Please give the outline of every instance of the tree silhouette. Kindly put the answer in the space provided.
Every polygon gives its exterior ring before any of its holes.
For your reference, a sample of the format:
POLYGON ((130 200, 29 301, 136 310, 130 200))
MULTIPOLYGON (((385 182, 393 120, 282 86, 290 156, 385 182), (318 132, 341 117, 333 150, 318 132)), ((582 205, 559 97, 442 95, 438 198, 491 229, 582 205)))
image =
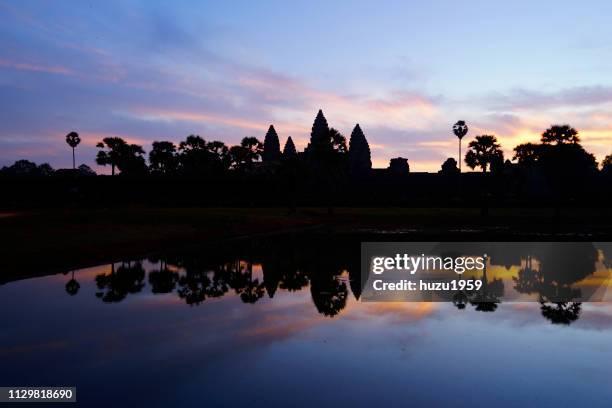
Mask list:
POLYGON ((453 295, 452 302, 455 307, 460 310, 464 310, 466 307, 468 303, 468 297, 463 291, 459 291, 453 295))
POLYGON ((96 159, 97 164, 104 166, 111 165, 111 174, 115 176, 115 167, 123 174, 141 174, 146 172, 146 165, 143 155, 145 153, 141 146, 134 144, 129 144, 121 138, 117 137, 107 137, 97 144, 97 148, 103 149, 98 152, 96 159))
POLYGON ((216 264, 211 268, 209 264, 204 264, 197 258, 186 258, 182 265, 185 269, 186 273, 180 276, 178 283, 179 287, 178 291, 179 297, 185 300, 186 304, 191 306, 198 305, 208 297, 213 298, 221 297, 228 292, 232 272, 227 268, 225 264, 216 264))
POLYGON ((76 168, 75 159, 75 148, 80 144, 81 140, 77 132, 72 131, 66 135, 66 143, 72 148, 73 170, 77 169, 76 168))
POLYGON ((471 141, 468 146, 468 151, 465 158, 466 163, 472 170, 479 166, 484 173, 487 171, 487 167, 501 158, 503 162, 503 152, 501 151, 501 147, 494 135, 481 135, 475 137, 475 140, 471 141))
POLYGON ((217 141, 208 142, 198 135, 190 135, 178 145, 178 172, 184 175, 200 177, 203 176, 218 175, 230 168, 230 157, 229 150, 223 142, 217 141))
POLYGON ((470 302, 475 308, 476 311, 489 312, 494 312, 497 308, 504 293, 504 287, 503 280, 499 279, 494 279, 490 282, 487 276, 487 265, 483 268, 482 285, 481 289, 471 296, 470 302))
POLYGON ((37 166, 36 163, 26 160, 17 160, 15 163, 8 167, 3 167, 0 172, 5 175, 11 176, 24 177, 34 177, 49 176, 55 172, 53 168, 47 163, 42 164, 37 166))
POLYGON ((223 142, 219 141, 213 141, 207 143, 206 147, 209 152, 213 155, 214 166, 216 171, 225 171, 229 169, 231 164, 231 161, 229 153, 229 148, 223 142))
POLYGON ((112 170, 112 175, 115 176, 115 169, 120 159, 121 149, 127 144, 123 139, 116 137, 109 137, 98 143, 97 146, 99 149, 108 148, 108 151, 99 151, 96 158, 96 163, 103 166, 110 165, 112 170))
MULTIPOLYGON (((554 195, 555 203, 555 216, 559 218, 561 203, 565 200, 570 199, 572 195, 579 196, 586 186, 586 182, 594 176, 597 170, 597 163, 594 156, 587 152, 577 141, 570 143, 542 144, 540 150, 538 164, 547 178, 554 195)), ((574 140, 578 140, 576 135, 574 140)))
POLYGON ((524 266, 519 270, 517 276, 513 276, 512 278, 515 284, 514 289, 518 292, 527 294, 538 293, 542 284, 542 278, 538 270, 533 267, 533 259, 531 254, 526 254, 524 266))
POLYGON ((348 163, 350 172, 356 174, 361 174, 369 171, 372 167, 370 147, 362 130, 357 123, 350 136, 348 154, 348 163))
POLYGON ((292 139, 290 135, 285 144, 283 151, 283 157, 286 158, 291 158, 297 155, 297 153, 296 148, 292 139))
POLYGON ((144 286, 145 272, 140 262, 124 262, 119 266, 115 273, 115 264, 111 264, 111 274, 100 274, 95 277, 98 290, 96 297, 101 298, 104 303, 114 303, 122 301, 128 294, 132 294, 140 292, 144 286))
POLYGON ((263 297, 266 292, 265 286, 263 282, 259 283, 259 279, 253 277, 252 269, 253 265, 250 261, 246 263, 246 268, 241 267, 243 264, 239 261, 237 261, 235 267, 232 271, 230 283, 231 286, 240 297, 243 302, 253 304, 263 297))
POLYGON ((518 164, 525 165, 532 165, 538 162, 542 150, 540 145, 533 143, 526 143, 518 145, 513 149, 515 153, 512 160, 517 160, 518 164))
POLYGON ((206 174, 210 166, 211 157, 207 149, 207 144, 205 140, 198 135, 188 135, 185 141, 181 141, 178 148, 179 152, 179 162, 180 170, 183 174, 193 176, 206 174))
POLYGON ((612 154, 610 154, 605 157, 601 164, 602 171, 607 174, 612 174, 612 154))
POLYGON ((179 274, 168 269, 167 264, 165 264, 163 260, 159 259, 159 269, 149 273, 149 282, 151 285, 151 289, 152 293, 159 293, 159 294, 172 292, 174 290, 179 279, 179 274))
POLYGON ((453 132, 455 135, 459 140, 459 172, 461 172, 461 163, 462 159, 461 150, 461 145, 462 139, 468 132, 468 127, 464 120, 458 120, 453 126, 453 132))
POLYGON ((524 255, 524 263, 517 276, 513 278, 515 289, 518 293, 538 294, 542 315, 554 324, 569 324, 578 319, 582 303, 573 301, 581 296, 581 290, 572 286, 595 272, 598 258, 598 251, 589 243, 575 243, 560 249, 556 248, 549 243, 541 243, 531 249, 529 253, 524 255), (533 258, 538 259, 538 269, 533 266, 533 258))
POLYGON ((581 310, 581 302, 558 302, 553 305, 541 302, 541 314, 553 324, 557 324, 568 325, 575 321, 579 318, 581 310))
POLYGON ((345 282, 341 281, 335 276, 324 271, 316 271, 311 278, 311 293, 312 299, 319 313, 327 317, 334 317, 346 306, 346 302, 348 295, 348 290, 345 282))
POLYGON ((178 293, 179 297, 185 300, 185 303, 191 306, 198 305, 206 299, 206 289, 211 283, 207 273, 205 271, 198 269, 187 269, 186 274, 180 277, 178 282, 179 286, 178 293))
POLYGON ((308 285, 309 282, 308 277, 303 271, 301 271, 295 267, 289 267, 284 269, 279 286, 282 289, 287 290, 291 292, 300 290, 308 285))
POLYGON ((178 164, 178 160, 176 147, 174 143, 169 141, 156 141, 152 143, 152 149, 149 153, 150 170, 155 173, 164 174, 172 174, 177 170, 178 164))
POLYGON ((329 138, 331 139, 333 151, 337 153, 347 153, 346 139, 344 135, 334 128, 330 128, 329 133, 329 138))
POLYGON ((71 296, 73 296, 77 294, 80 288, 80 284, 78 283, 74 277, 74 271, 73 269, 71 279, 66 283, 65 288, 66 292, 71 296))
POLYGON ((273 125, 270 125, 268 130, 265 136, 263 147, 262 162, 274 162, 279 161, 281 157, 279 137, 278 136, 273 125))
POLYGON ((457 166, 457 161, 453 158, 447 158, 441 167, 440 173, 446 175, 454 175, 459 173, 459 170, 457 166))
POLYGON ((578 132, 573 128, 566 124, 567 125, 553 125, 545 131, 543 133, 541 137, 541 142, 544 144, 554 144, 558 145, 563 144, 572 144, 579 143, 580 139, 579 140, 578 132))
POLYGON ((234 169, 245 170, 251 169, 254 163, 260 160, 263 150, 263 146, 261 142, 254 137, 246 137, 242 139, 240 146, 232 146, 229 150, 232 166, 234 169))

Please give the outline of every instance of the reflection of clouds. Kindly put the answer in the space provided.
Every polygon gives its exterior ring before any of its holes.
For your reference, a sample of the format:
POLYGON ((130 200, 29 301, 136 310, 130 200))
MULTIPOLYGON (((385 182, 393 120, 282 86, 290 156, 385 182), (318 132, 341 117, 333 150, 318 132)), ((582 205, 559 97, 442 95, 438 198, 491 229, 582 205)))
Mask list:
POLYGON ((344 317, 348 319, 359 320, 364 320, 376 318, 383 318, 393 324, 413 322, 421 320, 431 316, 438 310, 440 304, 424 302, 361 302, 344 312, 344 317))
POLYGON ((574 323, 573 326, 590 330, 612 330, 612 303, 583 303, 582 308, 583 310, 579 320, 574 323))
POLYGON ((260 341, 275 341, 293 336, 321 324, 325 324, 325 320, 321 319, 318 315, 312 313, 312 304, 303 303, 301 304, 295 304, 291 306, 280 310, 275 307, 266 308, 264 305, 263 318, 258 323, 247 326, 238 331, 237 335, 243 337, 260 341))

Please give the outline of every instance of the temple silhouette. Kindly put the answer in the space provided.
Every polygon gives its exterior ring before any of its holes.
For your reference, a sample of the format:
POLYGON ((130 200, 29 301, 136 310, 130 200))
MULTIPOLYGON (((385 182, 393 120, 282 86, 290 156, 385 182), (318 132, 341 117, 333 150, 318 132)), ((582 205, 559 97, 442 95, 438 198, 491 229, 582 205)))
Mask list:
MULTIPOLYGON (((387 169, 372 169, 371 152, 366 134, 359 124, 355 125, 348 139, 329 124, 320 109, 313 123, 309 142, 304 151, 297 151, 291 135, 287 137, 281 151, 281 139, 274 126, 270 125, 263 142, 254 137, 245 137, 239 145, 229 146, 220 141, 208 141, 197 135, 190 135, 177 145, 170 141, 153 141, 147 164, 145 149, 117 137, 108 137, 99 142, 96 164, 110 167, 110 175, 98 176, 86 163, 76 167, 75 153, 81 140, 77 132, 69 132, 65 141, 72 150, 73 168, 55 170, 49 165, 20 160, 0 170, 0 183, 4 191, 1 205, 5 208, 61 206, 70 203, 88 206, 107 206, 138 203, 157 205, 179 205, 286 206, 293 208, 297 206, 380 206, 390 205, 413 206, 462 206, 483 207, 483 215, 490 206, 545 206, 557 208, 601 205, 612 197, 612 155, 607 156, 599 166, 594 157, 581 146, 578 131, 568 125, 553 125, 542 133, 541 143, 525 143, 515 147, 512 160, 505 157, 495 135, 476 135, 468 144, 464 156, 447 158, 436 173, 410 172, 409 158, 391 158, 387 169), (479 172, 460 172, 460 162, 479 172)), ((459 149, 468 129, 465 121, 458 121, 452 130, 459 139, 459 149)))

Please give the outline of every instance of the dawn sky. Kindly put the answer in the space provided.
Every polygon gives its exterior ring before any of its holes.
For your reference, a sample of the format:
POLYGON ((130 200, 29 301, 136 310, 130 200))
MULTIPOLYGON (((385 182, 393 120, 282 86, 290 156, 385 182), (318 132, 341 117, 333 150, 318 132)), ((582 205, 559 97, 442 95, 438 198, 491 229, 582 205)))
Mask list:
POLYGON ((464 119, 471 128, 465 142, 482 133, 497 135, 508 158, 516 143, 539 140, 539 134, 552 123, 569 123, 580 131, 584 146, 600 160, 612 151, 612 2, 515 1, 511 2, 471 1, 384 2, 334 1, 223 2, 185 1, 0 1, 0 167, 21 158, 52 164, 55 168, 71 166, 71 154, 63 136, 75 129, 84 141, 77 151, 77 161, 94 167, 95 143, 105 136, 119 136, 148 148, 153 140, 180 141, 191 133, 233 144, 245 136, 255 136, 262 140, 270 123, 275 125, 283 145, 289 134, 300 150, 305 147, 317 109, 323 109, 329 123, 348 137, 354 124, 359 122, 371 145, 374 167, 386 167, 390 157, 408 157, 412 171, 437 171, 446 157, 456 157, 457 142, 450 129, 455 120, 464 119))

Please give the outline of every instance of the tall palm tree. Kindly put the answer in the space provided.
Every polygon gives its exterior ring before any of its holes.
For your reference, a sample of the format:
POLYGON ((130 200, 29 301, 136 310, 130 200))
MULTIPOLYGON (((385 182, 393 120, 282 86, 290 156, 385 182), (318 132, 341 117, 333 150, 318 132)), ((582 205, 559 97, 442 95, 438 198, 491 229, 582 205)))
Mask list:
POLYGON ((458 137, 459 141, 459 155, 458 159, 459 165, 459 172, 461 172, 461 164, 462 160, 461 153, 461 143, 462 139, 468 132, 468 127, 465 122, 466 121, 460 120, 453 125, 453 133, 458 137))
POLYGON ((81 140, 77 132, 72 131, 66 135, 66 142, 72 149, 73 166, 73 170, 77 169, 76 168, 75 163, 75 148, 80 144, 81 140))

